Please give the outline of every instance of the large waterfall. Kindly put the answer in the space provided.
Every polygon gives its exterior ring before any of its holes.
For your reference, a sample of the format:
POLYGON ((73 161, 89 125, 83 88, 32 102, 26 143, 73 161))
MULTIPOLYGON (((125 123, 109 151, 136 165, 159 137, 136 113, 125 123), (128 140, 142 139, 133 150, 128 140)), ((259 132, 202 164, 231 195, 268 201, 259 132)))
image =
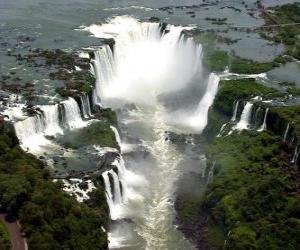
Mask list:
POLYGON ((250 125, 251 119, 251 115, 253 104, 254 103, 247 102, 242 112, 240 120, 236 126, 235 129, 241 130, 244 129, 248 129, 250 125))
MULTIPOLYGON (((148 152, 144 157, 131 159, 128 163, 132 168, 126 167, 122 155, 113 163, 119 171, 110 170, 103 173, 110 213, 113 219, 124 218, 129 218, 135 223, 126 227, 123 222, 111 229, 110 236, 110 248, 119 248, 130 246, 130 249, 189 249, 193 248, 174 227, 174 200, 175 182, 181 174, 179 167, 184 157, 166 138, 166 131, 177 129, 184 133, 188 129, 200 133, 205 127, 207 123, 207 115, 209 108, 212 104, 218 88, 219 78, 216 74, 205 75, 202 69, 202 46, 194 43, 193 39, 184 37, 181 31, 192 28, 167 25, 164 31, 158 23, 141 22, 131 17, 124 16, 112 18, 109 22, 100 25, 93 25, 83 28, 99 38, 113 38, 115 42, 113 49, 109 45, 104 45, 95 52, 94 69, 97 78, 93 101, 102 106, 126 110, 126 104, 134 104, 135 108, 126 113, 125 117, 119 121, 126 130, 130 137, 137 138, 135 148, 142 148, 148 152), (169 112, 160 101, 159 96, 172 96, 174 92, 180 93, 195 81, 202 86, 198 104, 184 107, 169 112)), ((112 127, 117 137, 122 149, 122 141, 116 128, 112 127)))
POLYGON ((64 101, 59 104, 49 105, 45 105, 37 106, 36 110, 36 114, 25 119, 21 121, 16 122, 14 125, 17 135, 21 143, 21 145, 25 150, 29 150, 32 152, 44 151, 41 149, 45 145, 53 144, 44 137, 46 136, 54 136, 57 134, 63 134, 63 130, 66 128, 74 129, 75 128, 79 128, 85 126, 87 123, 82 120, 80 109, 75 99, 71 97, 64 101))

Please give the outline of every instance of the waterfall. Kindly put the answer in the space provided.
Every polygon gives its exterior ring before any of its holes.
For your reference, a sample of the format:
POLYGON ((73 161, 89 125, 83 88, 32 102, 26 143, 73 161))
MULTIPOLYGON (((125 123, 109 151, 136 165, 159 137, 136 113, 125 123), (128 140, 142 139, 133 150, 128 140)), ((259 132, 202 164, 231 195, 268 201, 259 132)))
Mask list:
MULTIPOLYGON (((141 22, 132 17, 126 16, 117 16, 100 25, 95 24, 84 28, 96 37, 114 39, 115 43, 113 50, 106 44, 95 52, 95 58, 93 62, 96 79, 96 84, 93 94, 93 104, 122 110, 125 103, 134 104, 137 108, 135 119, 143 125, 141 127, 149 138, 136 145, 144 147, 149 151, 155 163, 150 169, 142 170, 150 164, 148 157, 141 159, 141 168, 134 171, 126 169, 122 156, 117 157, 112 164, 118 168, 118 176, 122 189, 122 204, 114 205, 114 197, 108 192, 118 192, 111 186, 116 184, 106 182, 107 198, 110 205, 111 217, 115 219, 120 218, 120 214, 132 219, 133 223, 128 231, 142 238, 140 248, 147 249, 168 249, 176 244, 181 249, 191 249, 183 246, 184 240, 173 225, 174 211, 173 207, 175 183, 181 171, 177 168, 181 158, 181 153, 164 138, 165 131, 171 130, 168 119, 171 112, 167 112, 161 104, 161 97, 168 98, 174 92, 178 93, 183 89, 192 87, 194 83, 200 80, 201 85, 198 92, 200 101, 194 110, 180 110, 181 106, 176 111, 185 116, 181 119, 174 115, 175 119, 185 122, 183 125, 201 133, 207 123, 207 113, 213 102, 219 83, 219 77, 215 74, 206 75, 202 71, 202 46, 194 42, 192 38, 187 38, 181 33, 185 29, 191 29, 191 27, 167 26, 168 32, 161 33, 160 25, 156 23, 141 22), (164 235, 163 239, 156 235, 164 235)), ((120 145, 122 150, 122 142, 116 129, 112 128, 120 145)), ((132 161, 133 169, 138 162, 132 161)), ((124 116, 131 116, 130 112, 124 116)), ((116 223, 116 227, 120 226, 120 223, 116 223)))
POLYGON ((14 126, 17 136, 20 141, 22 147, 26 150, 35 151, 39 151, 41 145, 51 143, 43 136, 47 135, 54 136, 57 134, 62 134, 63 131, 59 124, 59 116, 58 105, 45 105, 43 106, 39 106, 37 112, 34 116, 28 117, 25 120, 16 122, 14 126))
POLYGON ((224 130, 227 124, 228 123, 226 123, 222 125, 219 132, 216 137, 221 137, 224 130))
POLYGON ((288 123, 284 134, 283 140, 286 141, 287 140, 287 136, 289 131, 290 125, 290 123, 288 123))
MULTIPOLYGON (((30 141, 33 137, 41 133, 45 130, 45 123, 43 114, 39 113, 38 112, 35 116, 29 117, 22 121, 16 122, 14 125, 17 137, 18 137, 21 142, 21 143, 25 143, 26 141, 30 141)), ((29 143, 28 147, 31 144, 29 143)))
POLYGON ((207 180, 207 184, 211 183, 213 180, 214 172, 215 164, 217 163, 213 162, 213 164, 210 170, 209 171, 207 180))
POLYGON ((207 158, 204 156, 201 160, 201 165, 203 166, 202 169, 202 178, 205 178, 206 174, 207 164, 207 158))
POLYGON ((23 148, 27 150, 33 151, 37 151, 41 150, 41 145, 51 144, 51 142, 45 138, 45 135, 51 136, 55 136, 57 134, 63 134, 63 129, 66 127, 73 129, 74 128, 80 128, 88 124, 81 119, 81 113, 79 107, 77 103, 72 97, 58 104, 52 105, 43 105, 37 106, 38 110, 35 112, 37 112, 34 116, 28 117, 22 121, 19 121, 14 124, 16 134, 20 141, 23 148))
POLYGON ((110 172, 113 178, 114 186, 114 204, 120 204, 122 201, 121 191, 119 178, 117 174, 116 174, 114 170, 111 170, 110 172))
POLYGON ((85 94, 85 103, 88 116, 92 117, 93 115, 92 114, 90 101, 89 96, 88 94, 85 94))
POLYGON ((82 119, 81 117, 81 113, 78 105, 74 98, 70 97, 66 100, 61 102, 61 103, 64 107, 65 111, 65 115, 64 119, 65 123, 70 129, 79 128, 83 127, 85 124, 82 119))
POLYGON ((297 163, 299 153, 298 149, 298 145, 297 145, 294 151, 294 153, 291 163, 294 163, 292 164, 297 163))
POLYGON ((161 93, 179 90, 186 86, 195 76, 195 72, 201 70, 202 46, 194 43, 192 39, 186 39, 181 35, 182 29, 192 29, 188 27, 180 27, 172 26, 168 27, 169 32, 162 34, 158 23, 142 23, 131 17, 123 17, 114 17, 109 23, 101 25, 92 25, 84 29, 90 32, 95 36, 101 38, 113 38, 115 41, 114 54, 108 45, 102 46, 95 54, 94 66, 97 80, 94 94, 94 98, 97 103, 101 102, 107 105, 111 98, 120 98, 128 101, 132 103, 144 103, 148 104, 156 101, 156 97, 161 93))
POLYGON ((237 117, 237 112, 240 100, 236 100, 234 104, 233 113, 231 120, 233 122, 235 122, 237 117))
POLYGON ((213 73, 210 74, 210 75, 205 93, 198 105, 197 109, 194 115, 189 121, 189 125, 200 133, 201 133, 206 126, 207 125, 208 117, 208 111, 209 109, 213 103, 216 94, 218 89, 218 85, 220 80, 218 76, 213 73))
POLYGON ((96 77, 96 82, 94 92, 94 100, 95 104, 101 104, 101 96, 106 94, 105 89, 103 85, 106 84, 110 84, 113 82, 114 68, 113 70, 114 63, 113 54, 109 46, 107 45, 103 45, 99 50, 95 51, 95 58, 93 61, 94 65, 94 69, 96 77))
POLYGON ((112 219, 114 215, 113 210, 114 212, 114 205, 112 193, 110 182, 108 175, 109 171, 107 171, 102 174, 102 175, 104 182, 106 193, 107 202, 109 207, 111 217, 112 219))
POLYGON ((92 116, 91 111, 90 103, 89 99, 88 94, 82 94, 81 96, 80 94, 81 107, 82 113, 84 118, 87 119, 92 116))
POLYGON ((267 127, 266 122, 269 109, 268 107, 265 112, 263 123, 259 129, 257 130, 260 132, 264 131, 267 127))
POLYGON ((252 103, 248 102, 247 102, 242 112, 240 120, 236 126, 235 125, 235 129, 239 130, 248 129, 250 125, 251 119, 251 113, 253 105, 252 103))
POLYGON ((110 126, 110 127, 113 131, 115 135, 116 140, 119 146, 121 147, 121 139, 120 135, 118 131, 114 126, 110 126))
POLYGON ((80 97, 80 101, 82 113, 84 118, 87 119, 88 117, 88 116, 87 112, 86 107, 83 96, 81 94, 80 97))
MULTIPOLYGON (((105 171, 102 175, 104 182, 106 193, 107 202, 109 207, 110 213, 110 218, 114 220, 119 218, 120 216, 120 206, 123 204, 124 200, 124 192, 121 192, 121 186, 120 179, 119 177, 120 173, 118 174, 112 169, 108 171, 105 171), (113 182, 112 184, 110 181, 109 175, 110 175, 111 175, 113 182)), ((123 185, 122 188, 124 189, 123 185)))
POLYGON ((53 136, 57 134, 62 134, 63 132, 62 128, 60 127, 59 118, 59 108, 57 104, 55 105, 47 105, 39 106, 43 113, 44 123, 45 125, 43 131, 41 131, 39 132, 43 132, 47 135, 49 135, 53 136))
POLYGON ((127 170, 126 169, 124 160, 122 156, 123 155, 119 155, 119 158, 115 159, 115 161, 111 164, 117 167, 118 171, 119 181, 121 182, 122 188, 122 196, 123 202, 126 202, 127 200, 127 183, 126 174, 127 170))

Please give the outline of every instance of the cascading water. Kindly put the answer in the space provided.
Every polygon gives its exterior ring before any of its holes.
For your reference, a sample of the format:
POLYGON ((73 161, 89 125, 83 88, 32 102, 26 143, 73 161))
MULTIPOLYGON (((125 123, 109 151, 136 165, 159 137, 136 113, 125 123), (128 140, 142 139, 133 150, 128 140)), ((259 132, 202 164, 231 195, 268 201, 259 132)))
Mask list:
POLYGON ((83 116, 85 119, 89 118, 87 107, 86 105, 87 105, 83 96, 81 94, 80 96, 80 100, 81 108, 83 116))
POLYGON ((267 125, 266 124, 268 112, 269 112, 269 108, 267 108, 265 112, 263 123, 261 126, 258 130, 260 132, 264 131, 265 129, 266 131, 267 125))
POLYGON ((217 163, 214 162, 210 170, 209 171, 207 179, 207 184, 211 183, 213 180, 214 174, 215 164, 217 163))
POLYGON ((233 114, 231 120, 233 122, 235 122, 237 117, 237 112, 240 100, 236 100, 238 101, 235 101, 233 112, 233 114))
POLYGON ((79 107, 77 103, 73 98, 69 98, 69 99, 61 102, 64 112, 60 113, 60 108, 58 104, 52 105, 41 105, 37 107, 38 109, 36 114, 32 117, 28 117, 22 121, 17 121, 14 125, 16 132, 16 134, 20 141, 22 146, 25 150, 29 150, 33 152, 37 152, 42 151, 42 147, 46 145, 54 146, 53 142, 52 142, 45 138, 46 135, 50 136, 54 136, 57 134, 63 134, 63 129, 66 128, 71 128, 69 129, 84 127, 88 122, 84 122, 81 117, 81 113, 79 107), (62 118, 63 122, 60 121, 62 118))
POLYGON ((216 94, 218 89, 218 85, 220 80, 218 76, 212 73, 209 77, 206 91, 200 102, 194 115, 192 118, 190 118, 189 122, 192 128, 198 132, 201 133, 206 126, 207 124, 208 115, 208 111, 211 105, 213 104, 214 98, 216 94))
POLYGON ((38 151, 39 149, 39 145, 42 141, 43 137, 42 133, 43 133, 45 129, 45 125, 44 116, 42 113, 37 113, 37 114, 31 117, 29 117, 22 121, 16 122, 14 125, 16 133, 17 136, 20 141, 22 147, 26 150, 38 151))
POLYGON ((88 95, 89 94, 85 94, 85 99, 84 97, 85 103, 85 105, 87 113, 88 116, 90 117, 94 116, 92 115, 91 106, 90 99, 88 95))
POLYGON ((224 130, 227 124, 228 123, 226 123, 222 125, 219 132, 216 137, 221 137, 224 130))
POLYGON ((284 134, 283 139, 285 142, 287 140, 287 136, 290 128, 290 124, 288 123, 284 134))
POLYGON ((61 102, 61 103, 64 107, 65 113, 64 121, 65 119, 65 124, 71 129, 77 128, 84 127, 86 123, 82 120, 81 115, 80 109, 77 103, 74 99, 74 98, 69 97, 67 100, 61 102))
POLYGON ((115 135, 116 140, 121 147, 121 139, 120 135, 118 131, 114 126, 110 126, 110 127, 113 131, 115 135))
POLYGON ((59 110, 58 105, 46 105, 42 106, 39 106, 39 107, 42 111, 44 115, 44 119, 45 127, 43 132, 47 135, 51 135, 53 136, 57 134, 62 134, 63 132, 63 131, 59 124, 59 110))
POLYGON ((106 197, 110 212, 110 215, 113 220, 115 218, 114 211, 114 205, 112 193, 110 181, 108 175, 109 171, 107 171, 102 174, 106 191, 106 197))
POLYGON ((120 204, 122 202, 122 198, 120 184, 119 178, 117 174, 112 170, 110 172, 112 176, 114 184, 114 204, 120 204))
POLYGON ((113 81, 113 71, 114 73, 113 67, 114 63, 112 51, 108 45, 102 47, 97 51, 95 53, 95 60, 93 60, 95 74, 96 76, 96 83, 93 96, 94 98, 94 104, 101 104, 101 100, 100 96, 105 93, 103 88, 101 84, 108 83, 108 84, 113 81))
POLYGON ((298 146, 299 145, 297 145, 294 151, 294 153, 291 163, 294 163, 292 164, 297 163, 299 153, 298 146))
POLYGON ((247 102, 242 112, 240 120, 236 126, 235 125, 235 129, 239 130, 248 129, 249 129, 250 124, 251 120, 251 113, 253 105, 253 104, 249 102, 247 102))
MULTIPOLYGON (((130 135, 142 141, 136 148, 143 148, 152 156, 148 159, 147 157, 129 162, 136 167, 135 171, 126 169, 122 156, 113 163, 118 169, 118 175, 122 188, 123 201, 117 212, 115 206, 107 172, 103 173, 107 196, 112 218, 128 217, 135 223, 128 229, 122 232, 123 224, 110 232, 110 248, 121 248, 125 246, 131 249, 189 249, 193 248, 174 227, 174 198, 175 182, 181 173, 179 166, 184 157, 165 137, 166 131, 170 131, 174 128, 180 129, 184 127, 200 133, 206 127, 208 109, 212 104, 218 88, 219 78, 216 74, 211 74, 207 77, 203 76, 201 60, 202 56, 202 46, 195 44, 192 38, 185 38, 182 34, 182 29, 192 29, 188 27, 177 27, 169 25, 165 28, 168 32, 161 32, 159 23, 152 23, 140 22, 132 17, 124 16, 112 18, 108 23, 100 25, 92 25, 83 29, 100 38, 113 38, 115 42, 113 52, 107 44, 95 52, 94 69, 97 78, 93 98, 95 104, 117 108, 126 109, 123 104, 133 104, 137 108, 132 112, 127 112, 127 117, 119 121, 124 126, 128 128, 130 135), (197 78, 203 90, 199 95, 199 102, 196 108, 187 112, 169 112, 161 104, 158 97, 180 91, 190 85, 197 78), (122 243, 116 240, 122 237, 122 243), (138 124, 139 128, 135 128, 134 124, 138 124), (135 234, 134 241, 130 238, 135 234), (183 117, 187 119, 178 118, 183 117)), ((121 139, 115 128, 113 128, 118 142, 122 145, 121 139)))
POLYGON ((118 171, 118 176, 120 184, 121 182, 122 190, 122 198, 123 202, 126 202, 127 200, 127 190, 126 175, 129 171, 126 169, 124 160, 123 159, 122 155, 120 155, 119 158, 115 159, 115 160, 112 164, 112 165, 117 167, 118 171))
POLYGON ((207 158, 204 156, 202 159, 202 164, 204 167, 202 169, 202 178, 205 178, 206 174, 207 164, 207 158))

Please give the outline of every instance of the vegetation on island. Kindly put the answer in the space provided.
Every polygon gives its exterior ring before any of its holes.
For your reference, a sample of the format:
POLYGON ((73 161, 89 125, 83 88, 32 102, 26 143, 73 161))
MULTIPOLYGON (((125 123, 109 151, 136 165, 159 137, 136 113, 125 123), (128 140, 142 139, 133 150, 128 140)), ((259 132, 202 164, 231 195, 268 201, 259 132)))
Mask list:
POLYGON ((208 50, 204 55, 204 63, 209 70, 219 72, 224 71, 227 67, 230 72, 240 74, 257 74, 261 73, 266 72, 277 66, 277 61, 280 59, 275 59, 275 61, 269 62, 256 62, 252 60, 248 59, 241 58, 237 56, 228 53, 228 52, 220 50, 208 50))
POLYGON ((300 19, 300 3, 291 3, 293 4, 288 4, 280 6, 275 7, 270 10, 263 11, 263 16, 266 21, 266 25, 277 25, 272 31, 268 32, 262 33, 264 38, 268 39, 277 43, 283 43, 286 47, 287 53, 295 58, 300 59, 300 37, 299 39, 300 31, 300 25, 299 27, 300 19))
POLYGON ((283 136, 285 132, 288 122, 290 125, 290 130, 288 135, 291 139, 294 135, 294 138, 295 142, 299 141, 300 137, 300 105, 293 105, 289 106, 273 107, 270 110, 269 118, 270 122, 268 123, 269 129, 270 129, 277 134, 283 136))
POLYGON ((268 99, 285 96, 284 94, 274 88, 268 87, 258 83, 255 79, 251 78, 247 78, 245 79, 229 80, 225 80, 221 81, 219 85, 219 89, 214 102, 213 107, 220 112, 228 116, 232 116, 233 105, 235 101, 240 100, 247 100, 251 98, 251 97, 260 96, 266 99, 268 99))
POLYGON ((108 224, 108 211, 105 197, 101 191, 94 191, 92 195, 92 200, 85 204, 78 203, 75 198, 70 196, 61 190, 61 182, 53 183, 48 172, 45 168, 44 163, 37 159, 32 155, 24 152, 20 147, 17 139, 12 128, 5 122, 1 119, 0 126, 0 200, 1 210, 19 219, 23 230, 27 238, 30 249, 107 249, 107 234, 100 229, 108 224))
MULTIPOLYGON (((95 84, 96 79, 90 71, 90 58, 82 58, 76 53, 66 52, 62 50, 58 49, 54 50, 44 50, 36 49, 23 56, 19 54, 18 55, 14 55, 18 61, 23 61, 30 65, 38 68, 45 67, 49 69, 49 74, 48 76, 50 80, 56 80, 60 81, 64 85, 56 88, 56 92, 63 97, 75 96, 77 94, 83 94, 81 93, 91 94, 92 91, 95 84)), ((31 95, 33 93, 28 93, 31 95)))
POLYGON ((93 122, 88 126, 77 130, 66 131, 62 139, 65 147, 76 148, 83 147, 89 145, 98 145, 102 147, 106 147, 119 148, 119 146, 116 140, 114 133, 110 127, 110 123, 106 121, 99 121, 93 122))
POLYGON ((11 245, 9 232, 5 225, 0 221, 0 249, 5 250, 9 250, 11 249, 11 245))

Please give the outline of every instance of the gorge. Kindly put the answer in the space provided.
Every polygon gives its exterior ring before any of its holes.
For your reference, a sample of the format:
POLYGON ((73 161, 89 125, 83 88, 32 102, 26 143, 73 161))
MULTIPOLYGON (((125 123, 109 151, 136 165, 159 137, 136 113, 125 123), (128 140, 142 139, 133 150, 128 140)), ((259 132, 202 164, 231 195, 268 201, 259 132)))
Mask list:
MULTIPOLYGON (((298 25, 300 5, 267 1, 237 1, 236 6, 218 1, 143 1, 110 2, 105 0, 78 1, 78 6, 72 6, 65 0, 58 3, 50 3, 45 0, 33 0, 29 3, 14 0, 4 5, 6 9, 23 15, 0 15, 0 63, 0 212, 3 218, 10 218, 21 230, 23 239, 30 249, 285 249, 296 249, 299 244, 300 175, 298 170, 299 158, 300 115, 299 110, 299 32, 298 25), (287 31, 286 23, 294 27, 287 31)), ((0 248, 9 249, 14 239, 0 221, 0 248)))

